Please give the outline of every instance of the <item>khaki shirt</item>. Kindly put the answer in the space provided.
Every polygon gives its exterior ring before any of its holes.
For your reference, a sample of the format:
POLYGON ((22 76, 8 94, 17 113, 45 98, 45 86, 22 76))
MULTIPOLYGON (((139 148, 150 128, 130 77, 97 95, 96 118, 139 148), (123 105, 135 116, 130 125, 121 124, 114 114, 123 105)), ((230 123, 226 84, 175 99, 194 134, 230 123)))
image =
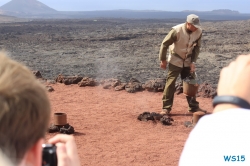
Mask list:
MULTIPOLYGON (((191 62, 196 62, 197 59, 200 51, 201 41, 201 39, 202 33, 195 42, 196 44, 193 48, 192 52, 184 59, 179 55, 176 53, 172 51, 172 53, 170 50, 170 54, 172 55, 169 55, 168 62, 179 67, 181 67, 185 66, 185 67, 189 66, 191 62), (174 57, 174 61, 169 59, 173 59, 174 57), (185 60, 185 64, 184 62, 185 60)), ((166 57, 168 48, 172 45, 176 43, 177 43, 177 33, 176 29, 172 28, 172 29, 167 35, 164 39, 161 45, 159 56, 160 61, 163 61, 167 59, 166 57)), ((186 30, 188 34, 189 34, 193 33, 189 31, 186 29, 186 24, 184 24, 186 30)), ((181 26, 181 24, 178 25, 181 26)))

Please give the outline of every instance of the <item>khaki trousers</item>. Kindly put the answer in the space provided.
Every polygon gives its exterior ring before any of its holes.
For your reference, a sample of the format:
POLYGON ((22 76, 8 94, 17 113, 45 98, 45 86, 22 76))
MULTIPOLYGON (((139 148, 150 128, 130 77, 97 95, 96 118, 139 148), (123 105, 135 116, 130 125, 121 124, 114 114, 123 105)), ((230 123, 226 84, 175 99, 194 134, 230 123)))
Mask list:
MULTIPOLYGON (((171 110, 173 105, 174 96, 175 90, 175 84, 177 79, 180 73, 180 75, 182 80, 187 77, 190 73, 190 67, 185 67, 181 68, 176 66, 169 63, 168 66, 168 73, 166 81, 165 89, 164 90, 162 99, 163 103, 163 109, 171 110)), ((196 97, 192 97, 186 96, 187 101, 189 106, 189 111, 192 111, 197 109, 198 107, 199 109, 199 102, 196 101, 196 97)))

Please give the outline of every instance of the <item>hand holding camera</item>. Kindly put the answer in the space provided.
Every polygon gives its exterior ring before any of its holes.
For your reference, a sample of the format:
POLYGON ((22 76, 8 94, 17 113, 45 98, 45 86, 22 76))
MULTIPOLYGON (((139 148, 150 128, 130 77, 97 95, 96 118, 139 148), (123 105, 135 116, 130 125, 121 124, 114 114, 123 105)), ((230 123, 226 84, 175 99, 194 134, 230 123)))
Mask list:
POLYGON ((43 155, 43 165, 41 166, 80 166, 80 162, 75 141, 73 136, 69 135, 59 134, 48 140, 49 144, 46 144, 47 146, 44 145, 43 151, 44 152, 42 153, 47 155, 43 155))

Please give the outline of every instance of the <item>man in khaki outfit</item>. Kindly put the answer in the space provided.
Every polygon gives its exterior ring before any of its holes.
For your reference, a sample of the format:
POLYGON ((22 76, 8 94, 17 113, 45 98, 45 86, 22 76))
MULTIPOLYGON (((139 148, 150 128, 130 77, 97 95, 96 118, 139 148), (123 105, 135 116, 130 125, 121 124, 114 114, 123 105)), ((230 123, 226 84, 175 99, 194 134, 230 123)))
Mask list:
MULTIPOLYGON (((195 65, 197 58, 199 54, 201 42, 202 31, 198 15, 193 14, 189 14, 186 21, 187 22, 174 26, 162 42, 159 55, 159 58, 161 62, 160 67, 164 69, 168 66, 168 72, 166 85, 164 90, 162 99, 163 105, 161 114, 169 114, 172 108, 175 90, 175 83, 180 73, 182 79, 186 78, 189 74, 195 71, 195 65), (167 51, 169 48, 169 54, 167 59, 166 57, 167 51)), ((189 107, 189 112, 203 111, 199 107, 199 102, 197 102, 195 97, 186 96, 189 107)))

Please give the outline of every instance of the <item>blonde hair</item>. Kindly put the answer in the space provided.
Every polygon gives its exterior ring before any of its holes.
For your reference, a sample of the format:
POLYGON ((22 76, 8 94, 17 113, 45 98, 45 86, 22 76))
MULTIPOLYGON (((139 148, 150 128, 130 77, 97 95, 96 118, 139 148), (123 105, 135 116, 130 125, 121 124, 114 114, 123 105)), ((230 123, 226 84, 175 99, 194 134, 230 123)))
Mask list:
POLYGON ((5 52, 0 52, 0 147, 5 154, 14 164, 18 164, 22 159, 26 151, 40 139, 44 137, 49 123, 50 117, 50 113, 51 109, 45 86, 40 83, 35 77, 29 69, 23 65, 9 58, 5 52))

